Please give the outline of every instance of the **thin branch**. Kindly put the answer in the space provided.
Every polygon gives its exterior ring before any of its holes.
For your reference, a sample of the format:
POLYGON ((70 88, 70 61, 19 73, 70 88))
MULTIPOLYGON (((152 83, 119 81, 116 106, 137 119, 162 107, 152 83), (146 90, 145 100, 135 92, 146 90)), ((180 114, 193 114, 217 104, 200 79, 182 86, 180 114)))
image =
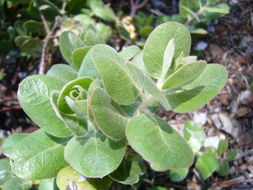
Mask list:
POLYGON ((137 11, 142 8, 147 4, 148 0, 143 0, 140 4, 138 0, 137 1, 131 0, 130 1, 131 8, 130 17, 134 17, 135 16, 137 11))

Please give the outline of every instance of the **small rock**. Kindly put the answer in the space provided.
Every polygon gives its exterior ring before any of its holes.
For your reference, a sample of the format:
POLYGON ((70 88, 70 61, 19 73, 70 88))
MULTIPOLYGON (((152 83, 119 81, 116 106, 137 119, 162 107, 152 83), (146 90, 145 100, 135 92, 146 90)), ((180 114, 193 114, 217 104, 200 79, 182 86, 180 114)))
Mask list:
POLYGON ((194 50, 201 51, 205 50, 207 48, 208 44, 204 41, 199 41, 195 47, 194 46, 194 50))
POLYGON ((207 113, 203 112, 194 112, 193 120, 197 123, 201 124, 202 125, 206 124, 207 120, 207 113))
POLYGON ((213 148, 217 149, 220 141, 221 140, 225 139, 225 136, 224 135, 220 135, 220 136, 207 137, 204 142, 204 145, 203 145, 205 148, 210 147, 215 147, 213 148))
POLYGON ((246 104, 252 101, 253 99, 253 93, 249 90, 247 90, 243 92, 239 95, 239 100, 242 104, 246 104))
POLYGON ((240 133, 240 125, 236 120, 231 118, 225 113, 220 113, 218 114, 220 122, 222 123, 222 127, 218 126, 215 126, 218 128, 233 136, 235 139, 239 137, 240 133))

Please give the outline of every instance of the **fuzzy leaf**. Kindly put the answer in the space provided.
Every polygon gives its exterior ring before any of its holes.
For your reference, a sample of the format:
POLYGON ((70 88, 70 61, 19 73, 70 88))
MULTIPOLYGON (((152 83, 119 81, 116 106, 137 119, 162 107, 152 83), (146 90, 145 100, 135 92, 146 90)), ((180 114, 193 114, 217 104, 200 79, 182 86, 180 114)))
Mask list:
POLYGON ((2 190, 28 190, 32 187, 32 183, 29 181, 24 180, 14 176, 13 176, 5 182, 2 187, 2 190))
POLYGON ((2 185, 11 177, 12 173, 9 160, 5 158, 6 159, 0 159, 0 175, 1 173, 0 178, 0 185, 2 185))
POLYGON ((133 58, 134 57, 141 51, 138 46, 137 46, 131 45, 133 46, 129 46, 122 50, 119 54, 123 57, 125 61, 127 61, 133 58))
POLYGON ((58 189, 56 185, 55 178, 49 178, 51 179, 46 179, 40 180, 39 189, 40 190, 56 190, 58 189))
POLYGON ((53 76, 54 77, 65 81, 66 82, 73 80, 76 78, 77 78, 77 72, 74 68, 69 65, 63 64, 55 64, 57 65, 53 65, 47 73, 47 75, 53 76))
POLYGON ((68 139, 60 139, 51 136, 47 134, 41 129, 31 134, 28 135, 20 141, 15 147, 10 157, 12 171, 19 177, 25 179, 32 179, 34 180, 39 179, 50 178, 56 175, 59 170, 67 165, 66 161, 64 159, 64 147, 63 143, 68 139))
POLYGON ((113 103, 111 99, 102 88, 96 88, 98 89, 94 90, 88 103, 90 108, 89 108, 98 128, 107 136, 113 140, 120 140, 124 138, 125 136, 125 128, 127 124, 128 119, 121 114, 113 105, 113 103))
POLYGON ((111 140, 98 131, 89 131, 85 136, 81 137, 75 137, 69 141, 65 149, 65 159, 71 166, 73 168, 79 172, 83 175, 87 177, 97 178, 101 178, 109 174, 118 168, 125 154, 126 148, 125 141, 115 142, 111 140), (78 156, 72 156, 77 153, 78 151, 78 156))
POLYGON ((193 155, 192 151, 190 147, 183 138, 164 121, 154 115, 150 114, 144 114, 133 118, 129 121, 126 129, 126 133, 127 139, 131 147, 137 152, 146 160, 151 163, 161 167, 169 169, 174 168, 174 169, 187 167, 191 165, 193 161, 193 155), (159 145, 159 148, 155 147, 159 145))
POLYGON ((125 68, 120 64, 124 64, 124 59, 113 49, 106 45, 96 45, 92 51, 92 59, 95 66, 100 75, 105 89, 115 102, 122 105, 128 105, 134 102, 136 99, 139 93, 132 79, 125 68))
POLYGON ((175 88, 178 88, 191 82, 201 74, 205 68, 206 64, 207 63, 203 61, 200 61, 196 62, 184 65, 171 75, 167 78, 162 87, 163 91, 164 90, 175 88))
POLYGON ((188 56, 190 51, 191 43, 190 33, 188 29, 183 25, 175 22, 168 22, 163 24, 162 24, 154 29, 149 36, 144 46, 143 52, 144 54, 144 62, 146 69, 150 75, 156 78, 158 78, 161 76, 164 59, 164 53, 169 41, 174 38, 175 46, 175 50, 174 57, 177 58, 182 52, 184 56, 188 56))
POLYGON ((91 48, 92 47, 88 46, 86 47, 78 48, 74 50, 73 51, 71 56, 72 60, 72 65, 73 67, 78 69, 80 68, 84 58, 91 48))
POLYGON ((167 96, 169 102, 171 106, 173 111, 178 112, 189 112, 199 108, 208 101, 216 95, 223 87, 226 82, 227 78, 228 75, 226 70, 223 66, 215 64, 211 64, 206 66, 204 70, 199 77, 189 84, 183 87, 181 91, 177 92, 174 93, 167 96))
POLYGON ((18 144, 18 142, 22 140, 22 139, 28 135, 29 134, 22 133, 24 134, 14 134, 8 137, 4 142, 1 148, 1 149, 5 155, 9 157, 13 151, 13 148, 14 150, 16 144, 18 144))
POLYGON ((40 127, 50 134, 59 137, 64 137, 71 136, 72 133, 65 125, 56 115, 50 103, 50 93, 54 90, 60 90, 64 86, 65 82, 61 80, 51 76, 43 75, 35 75, 26 78, 20 83, 18 91, 18 99, 20 104, 28 116, 40 127))
POLYGON ((60 50, 62 54, 66 61, 70 64, 72 63, 71 56, 74 49, 80 48, 85 46, 84 42, 80 39, 81 38, 74 33, 69 31, 65 31, 67 32, 63 32, 60 37, 60 50))
POLYGON ((219 143, 217 152, 219 155, 224 154, 227 150, 228 146, 228 142, 225 138, 223 141, 222 139, 219 143))

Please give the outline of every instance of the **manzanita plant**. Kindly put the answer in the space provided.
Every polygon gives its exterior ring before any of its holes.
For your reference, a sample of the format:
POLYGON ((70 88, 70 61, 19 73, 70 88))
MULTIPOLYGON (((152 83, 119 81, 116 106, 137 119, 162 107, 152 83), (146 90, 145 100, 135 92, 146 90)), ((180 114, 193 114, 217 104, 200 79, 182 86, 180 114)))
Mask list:
POLYGON ((168 22, 159 26, 150 34, 142 51, 136 46, 131 46, 118 53, 111 47, 104 44, 88 45, 78 36, 71 32, 64 32, 60 38, 60 48, 63 56, 70 65, 57 64, 52 67, 46 75, 36 75, 28 77, 21 82, 18 91, 18 98, 21 106, 27 114, 41 129, 27 135, 9 137, 3 146, 3 152, 9 157, 12 170, 19 178, 35 180, 57 177, 57 184, 60 189, 66 189, 70 184, 82 188, 107 189, 113 181, 128 185, 137 183, 140 176, 145 173, 144 160, 155 170, 169 170, 189 167, 193 163, 194 153, 186 141, 166 122, 153 113, 161 104, 166 110, 178 112, 190 112, 202 106, 216 94, 225 84, 227 77, 227 72, 223 66, 215 64, 208 64, 204 61, 198 61, 196 56, 189 56, 191 44, 190 31, 184 26, 174 22, 168 22))

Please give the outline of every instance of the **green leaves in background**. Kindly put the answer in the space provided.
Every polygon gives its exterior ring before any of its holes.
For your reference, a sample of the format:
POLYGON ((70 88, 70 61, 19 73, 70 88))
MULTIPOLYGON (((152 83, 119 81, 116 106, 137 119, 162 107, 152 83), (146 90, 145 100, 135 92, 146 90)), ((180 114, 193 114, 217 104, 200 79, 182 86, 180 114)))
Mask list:
POLYGON ((64 144, 67 139, 60 139, 51 136, 47 134, 41 129, 28 135, 17 143, 10 156, 11 164, 12 171, 19 177, 26 179, 34 179, 32 180, 39 179, 50 178, 55 176, 59 170, 67 165, 66 161, 64 159, 64 144))
POLYGON ((18 91, 18 99, 20 104, 26 113, 36 124, 42 128, 47 132, 52 135, 59 137, 66 137, 72 135, 72 133, 64 123, 58 118, 53 109, 50 103, 50 93, 54 90, 60 90, 64 86, 65 82, 61 80, 51 76, 45 75, 36 75, 25 78, 20 84, 18 91))
POLYGON ((56 183, 55 177, 53 178, 40 180, 39 186, 39 190, 58 190, 56 183))
POLYGON ((217 153, 220 155, 224 154, 227 150, 228 146, 228 142, 225 138, 223 141, 222 139, 219 143, 217 153))
POLYGON ((168 100, 171 106, 173 111, 178 112, 189 112, 201 107, 205 103, 215 96, 223 87, 226 82, 227 78, 227 74, 228 75, 226 70, 223 66, 215 64, 206 65, 204 71, 199 75, 200 76, 190 83, 182 87, 182 90, 167 95, 168 100))
POLYGON ((164 121, 154 115, 148 114, 144 114, 133 118, 129 120, 126 132, 127 139, 131 147, 143 157, 147 161, 160 167, 167 168, 167 169, 174 168, 182 168, 187 167, 191 165, 193 161, 193 155, 192 151, 190 147, 179 134, 170 127, 167 122, 164 121), (159 149, 155 146, 159 144, 159 149))
POLYGON ((125 154, 126 146, 124 141, 115 142, 111 140, 98 131, 89 131, 85 136, 81 137, 75 137, 70 140, 65 149, 65 159, 71 166, 73 168, 79 172, 83 175, 89 177, 101 178, 109 174, 118 168, 125 154), (76 154, 77 152, 79 156, 72 156, 76 154))
POLYGON ((28 190, 32 187, 32 183, 29 181, 24 180, 19 178, 15 176, 13 176, 5 182, 2 186, 2 190, 28 190))
POLYGON ((190 51, 191 43, 190 33, 186 27, 178 23, 172 22, 168 22, 161 25, 160 25, 153 30, 149 36, 144 46, 143 52, 144 54, 144 62, 147 72, 152 76, 158 79, 161 75, 163 66, 165 50, 168 44, 171 39, 174 39, 175 45, 175 52, 174 57, 177 58, 182 52, 184 56, 188 56, 190 51))
POLYGON ((195 123, 191 121, 189 121, 185 123, 184 130, 184 137, 191 147, 193 151, 195 154, 199 151, 203 144, 205 139, 205 135, 203 127, 199 124, 195 123))
POLYGON ((78 48, 81 48, 85 46, 84 42, 80 39, 80 37, 75 34, 75 33, 67 31, 68 32, 63 32, 60 37, 60 50, 62 54, 66 61, 70 64, 72 64, 71 56, 73 51, 78 48))
POLYGON ((0 185, 2 185, 10 178, 12 174, 10 164, 8 159, 0 159, 0 174, 1 172, 0 179, 0 185))
POLYGON ((185 179, 188 174, 188 168, 181 168, 183 169, 174 170, 170 170, 169 173, 170 180, 174 182, 179 182, 185 179))
POLYGON ((104 45, 97 45, 93 48, 91 57, 94 64, 101 77, 104 87, 107 92, 112 98, 113 100, 119 104, 124 105, 128 105, 134 102, 139 94, 137 88, 136 88, 132 79, 125 68, 123 66, 124 60, 115 50, 108 46, 104 45))
POLYGON ((124 184, 128 185, 132 185, 138 182, 140 177, 145 173, 145 166, 141 161, 140 159, 136 158, 131 156, 131 157, 126 160, 123 160, 123 161, 119 167, 114 172, 109 175, 109 177, 118 182, 124 184))
POLYGON ((113 10, 107 6, 104 6, 103 1, 99 0, 92 0, 94 1, 90 1, 90 7, 94 15, 95 14, 98 18, 102 18, 101 19, 106 21, 111 22, 115 20, 115 16, 113 10))
POLYGON ((113 140, 120 140, 124 138, 125 136, 125 128, 127 124, 128 119, 121 114, 119 110, 118 110, 112 105, 114 104, 111 99, 102 88, 96 88, 91 95, 90 100, 88 103, 89 109, 95 121, 97 127, 107 136, 113 140))
POLYGON ((195 164, 196 169, 199 171, 204 180, 211 176, 215 170, 219 167, 219 164, 217 159, 214 154, 210 153, 203 153, 203 154, 199 156, 195 164))

